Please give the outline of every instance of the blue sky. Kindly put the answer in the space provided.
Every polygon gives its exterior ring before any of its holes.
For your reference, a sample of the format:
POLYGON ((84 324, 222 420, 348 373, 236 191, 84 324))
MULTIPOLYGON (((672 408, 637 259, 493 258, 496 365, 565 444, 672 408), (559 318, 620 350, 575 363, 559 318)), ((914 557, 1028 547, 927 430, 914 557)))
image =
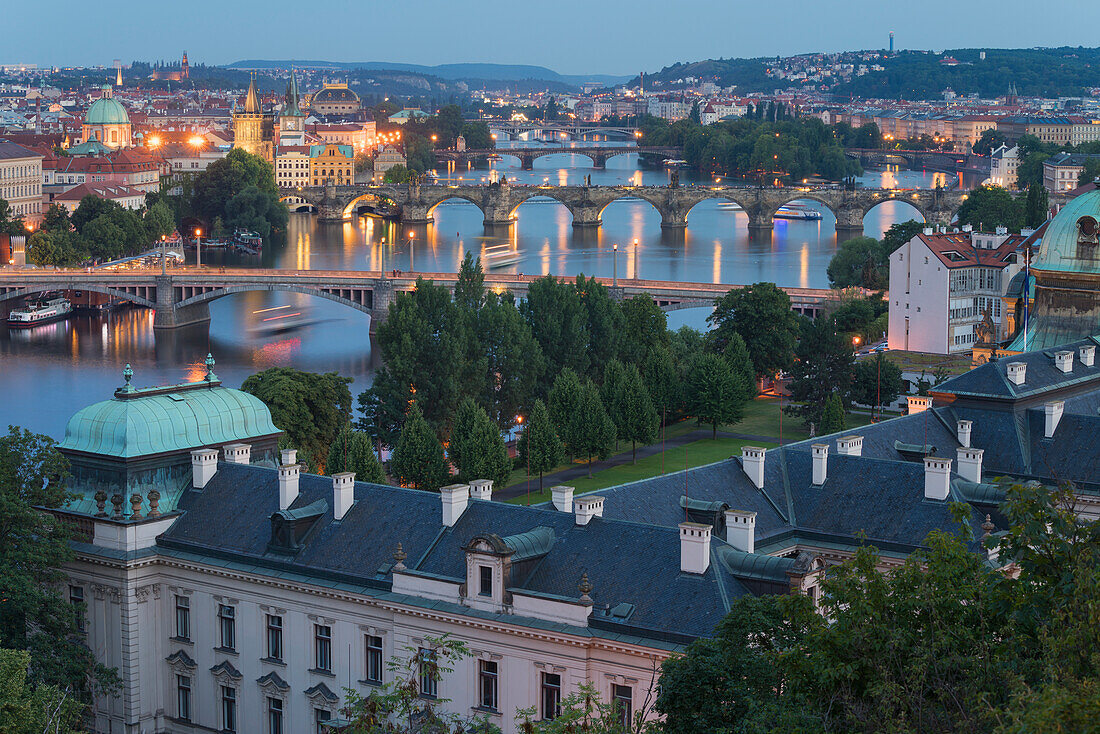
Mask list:
POLYGON ((1100 0, 1064 0, 1047 8, 1041 0, 788 0, 781 2, 754 0, 549 0, 295 0, 190 0, 186 2, 101 0, 97 3, 56 0, 47 4, 4 0, 0 18, 5 42, 0 43, 0 63, 77 64, 110 64, 112 60, 175 58, 186 49, 191 60, 217 64, 248 58, 312 58, 339 61, 394 61, 425 64, 464 62, 526 63, 546 66, 563 73, 633 74, 640 70, 653 71, 672 63, 712 57, 760 56, 885 47, 889 30, 895 30, 897 48, 938 49, 968 46, 1007 47, 1100 45, 1100 0))

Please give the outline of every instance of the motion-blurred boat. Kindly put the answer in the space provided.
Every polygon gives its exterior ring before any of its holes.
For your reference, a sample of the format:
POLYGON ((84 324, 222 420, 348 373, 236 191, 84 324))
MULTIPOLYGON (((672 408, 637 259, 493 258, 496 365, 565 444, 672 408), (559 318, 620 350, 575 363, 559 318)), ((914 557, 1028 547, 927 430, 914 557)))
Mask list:
POLYGON ((822 214, 815 209, 799 204, 787 204, 779 209, 773 216, 773 219, 806 220, 818 220, 822 219, 822 214))

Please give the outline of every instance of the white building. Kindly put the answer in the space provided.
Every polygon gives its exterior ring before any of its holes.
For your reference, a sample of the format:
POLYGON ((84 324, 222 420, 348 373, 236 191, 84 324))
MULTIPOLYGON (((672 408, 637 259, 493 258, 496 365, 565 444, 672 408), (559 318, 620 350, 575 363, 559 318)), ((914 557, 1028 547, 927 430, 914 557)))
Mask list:
POLYGON ((1019 164, 1019 151, 1017 145, 1009 148, 1007 144, 1003 144, 991 152, 991 168, 990 181, 993 185, 1008 189, 1016 189, 1017 171, 1019 164))
POLYGON ((0 197, 9 203, 12 216, 22 216, 27 223, 33 226, 43 217, 43 177, 42 168, 43 156, 18 144, 0 140, 0 197))
POLYGON ((305 187, 310 185, 310 145, 279 145, 276 151, 274 167, 274 173, 276 186, 282 188, 305 187))
POLYGON ((999 341, 1008 337, 1009 314, 1005 312, 1003 297, 1012 278, 1020 269, 1016 255, 1019 248, 1031 245, 1023 235, 1009 235, 1003 227, 992 234, 971 232, 967 226, 962 232, 938 233, 928 228, 890 255, 889 322, 889 349, 944 354, 971 351, 978 339, 977 328, 988 311, 995 330, 994 339, 999 341))
POLYGON ((1061 194, 1078 188, 1080 177, 1084 170, 1086 163, 1090 161, 1100 160, 1100 155, 1061 152, 1043 162, 1043 184, 1048 192, 1061 194))

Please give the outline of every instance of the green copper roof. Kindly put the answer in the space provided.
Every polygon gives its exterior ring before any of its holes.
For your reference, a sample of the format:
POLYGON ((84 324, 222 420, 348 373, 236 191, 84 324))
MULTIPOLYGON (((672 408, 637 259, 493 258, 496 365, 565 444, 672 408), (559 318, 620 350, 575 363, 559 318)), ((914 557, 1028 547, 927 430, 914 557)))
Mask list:
POLYGON ((245 392, 224 387, 215 379, 163 388, 136 389, 127 385, 116 392, 114 398, 87 406, 74 414, 67 424, 65 438, 58 446, 62 449, 123 458, 184 451, 206 446, 226 444, 278 433, 279 429, 273 424, 269 410, 260 400, 245 392))
POLYGON ((85 124, 92 125, 119 124, 129 124, 130 120, 128 114, 122 104, 111 96, 109 87, 104 87, 104 96, 92 104, 85 118, 85 124))
POLYGON ((1100 274, 1100 248, 1097 244, 1097 225, 1100 221, 1100 190, 1079 195, 1065 206, 1050 222, 1043 236, 1038 256, 1031 266, 1036 270, 1093 273, 1100 274))
POLYGON ((66 152, 71 156, 99 156, 113 152, 112 149, 102 143, 98 139, 93 139, 86 142, 70 147, 66 152))

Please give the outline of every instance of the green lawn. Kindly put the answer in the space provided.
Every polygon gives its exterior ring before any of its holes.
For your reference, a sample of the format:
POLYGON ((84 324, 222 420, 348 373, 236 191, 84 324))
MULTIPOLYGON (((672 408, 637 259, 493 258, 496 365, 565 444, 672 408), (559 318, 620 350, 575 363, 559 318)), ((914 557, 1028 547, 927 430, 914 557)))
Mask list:
MULTIPOLYGON (((919 372, 923 370, 930 376, 939 367, 944 367, 950 376, 956 376, 969 371, 972 367, 970 357, 955 355, 945 355, 895 350, 885 351, 885 357, 898 365, 902 370, 919 372)), ((873 358, 869 355, 864 358, 873 358)))
MULTIPOLYGON (((761 396, 752 401, 746 408, 743 420, 736 424, 719 427, 724 431, 775 438, 778 443, 780 436, 780 399, 761 396)), ((782 438, 784 444, 809 438, 808 426, 804 426, 801 419, 784 414, 782 418, 782 438)), ((870 416, 859 413, 850 413, 845 416, 845 428, 855 428, 870 423, 870 416)), ((787 406, 790 401, 784 400, 782 405, 787 406)))
MULTIPOLYGON (((569 481, 569 485, 574 487, 576 495, 680 470, 685 467, 685 448, 687 452, 687 466, 692 467, 713 463, 739 454, 743 445, 761 445, 766 448, 774 447, 775 443, 759 442, 720 436, 717 440, 704 439, 670 449, 665 452, 638 460, 637 464, 626 463, 600 471, 594 472, 592 476, 569 481)), ((538 480, 536 476, 532 481, 531 504, 549 501, 550 497, 549 484, 541 493, 537 490, 538 480)), ((517 504, 528 504, 527 495, 510 501, 517 504)), ((521 473, 520 478, 526 476, 521 473)))

